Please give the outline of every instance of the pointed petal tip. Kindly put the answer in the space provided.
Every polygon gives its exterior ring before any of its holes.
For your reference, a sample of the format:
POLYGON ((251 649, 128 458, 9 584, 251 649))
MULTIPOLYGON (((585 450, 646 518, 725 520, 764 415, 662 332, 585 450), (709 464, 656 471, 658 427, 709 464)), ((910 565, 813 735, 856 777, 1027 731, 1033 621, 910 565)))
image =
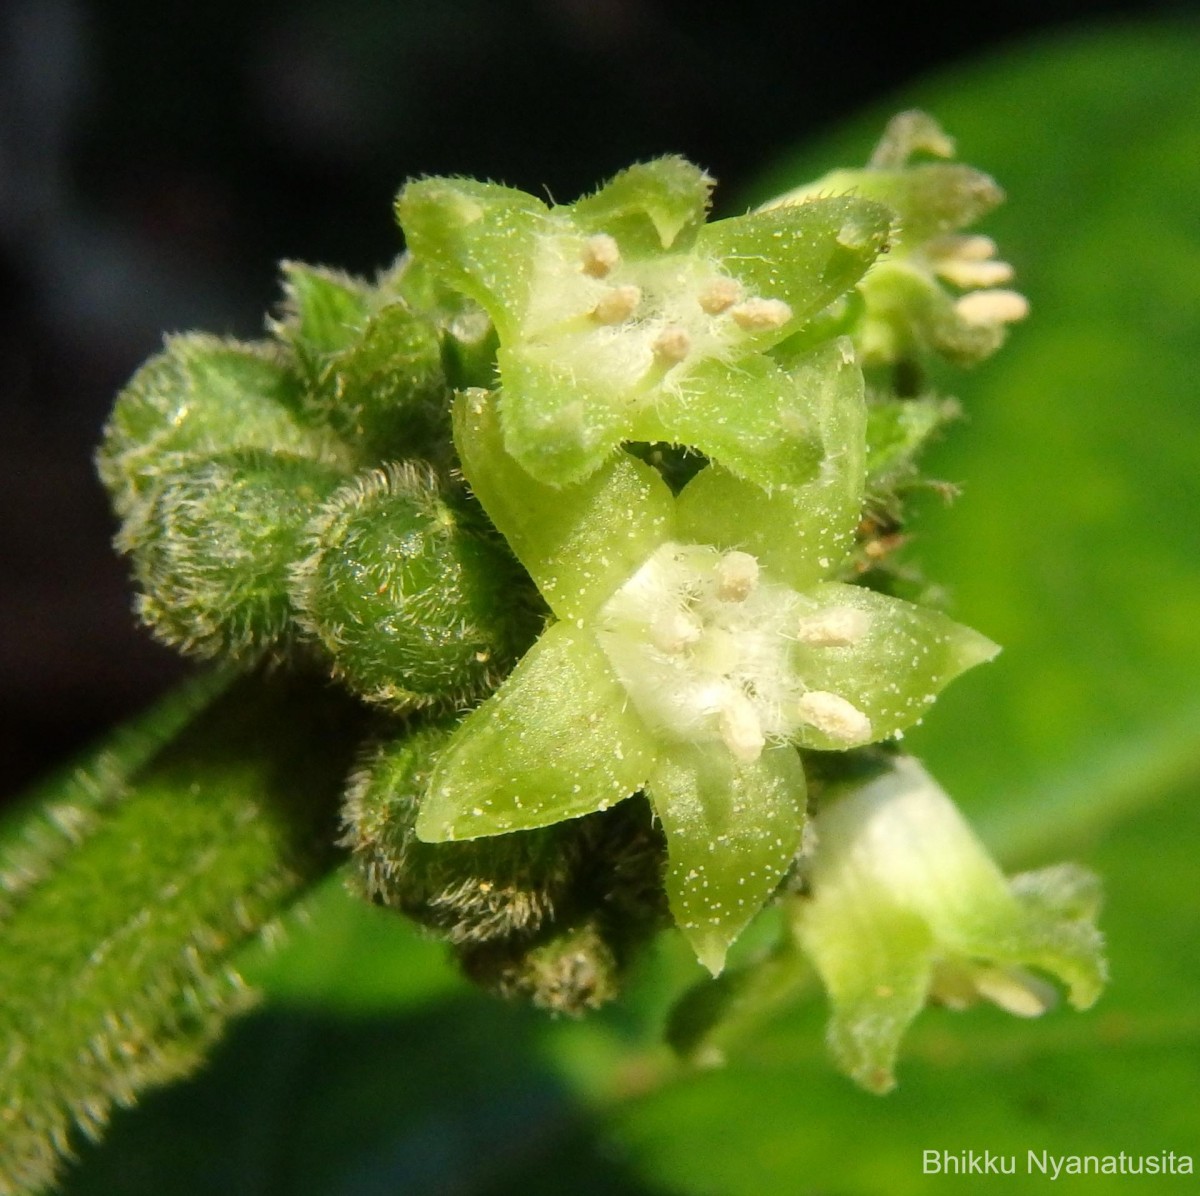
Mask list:
POLYGON ((713 936, 708 936, 698 939, 688 936, 699 961, 711 975, 714 979, 720 976, 724 969, 729 944, 713 936))

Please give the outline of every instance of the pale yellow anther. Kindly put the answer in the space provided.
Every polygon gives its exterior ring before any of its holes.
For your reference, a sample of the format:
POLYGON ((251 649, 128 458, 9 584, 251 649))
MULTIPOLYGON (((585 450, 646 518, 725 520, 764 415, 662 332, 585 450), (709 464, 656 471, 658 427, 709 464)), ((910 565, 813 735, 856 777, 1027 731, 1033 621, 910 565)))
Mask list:
POLYGON ((666 326, 652 341, 651 347, 656 359, 665 364, 677 364, 686 358, 691 348, 691 340, 686 330, 677 326, 666 326))
POLYGON ((716 565, 715 576, 718 599, 728 602, 740 602, 746 599, 757 587, 759 576, 759 565, 757 559, 751 554, 740 551, 732 551, 725 554, 716 565))
POLYGON ((953 285, 963 288, 982 288, 993 287, 1011 280, 1014 274, 1012 266, 1007 262, 995 260, 978 260, 950 258, 937 263, 935 269, 940 276, 953 285))
POLYGON ((798 704, 798 712, 801 720, 833 739, 848 744, 869 742, 872 736, 872 726, 869 718, 850 702, 838 695, 827 691, 812 690, 802 695, 798 704))
POLYGON ((634 285, 623 285, 612 288, 604 293, 591 311, 591 317, 599 323, 606 325, 614 325, 624 322, 635 312, 641 301, 642 295, 640 288, 634 285))
POLYGON ((727 277, 719 277, 713 279, 704 285, 697 295, 697 300, 702 310, 711 315, 717 315, 727 310, 742 298, 742 287, 735 279, 727 277))
POLYGON ((730 314, 735 323, 745 331, 762 331, 780 328, 792 318, 792 310, 786 302, 776 299, 751 298, 730 308, 730 314))
POLYGON ((983 261, 995 257, 998 250, 996 242, 990 237, 980 234, 949 234, 931 240, 925 244, 925 252, 931 258, 936 259, 955 258, 968 261, 983 261))
POLYGON ((765 737, 755 709, 750 700, 741 691, 731 691, 725 697, 719 713, 719 730, 722 740, 736 759, 749 764, 759 759, 765 745, 765 737))
POLYGON ((606 278, 620 262, 620 252, 617 242, 611 235, 601 233, 591 236, 584 243, 581 253, 581 261, 583 272, 594 278, 606 278))
POLYGON ((803 619, 797 628, 796 637, 803 644, 818 647, 841 647, 850 646, 861 640, 870 628, 870 617, 867 612, 851 607, 834 607, 803 619))
POLYGON ((978 994, 1014 1016, 1031 1018, 1041 1016, 1056 1003, 1056 993, 1052 986, 1022 969, 1017 968, 1003 969, 998 967, 978 966, 973 971, 971 977, 978 994))
POLYGON ((964 295, 955 302, 955 310, 960 319, 971 326, 986 327, 1015 322, 1025 318, 1030 310, 1028 300, 1018 292, 1007 290, 981 290, 964 295))

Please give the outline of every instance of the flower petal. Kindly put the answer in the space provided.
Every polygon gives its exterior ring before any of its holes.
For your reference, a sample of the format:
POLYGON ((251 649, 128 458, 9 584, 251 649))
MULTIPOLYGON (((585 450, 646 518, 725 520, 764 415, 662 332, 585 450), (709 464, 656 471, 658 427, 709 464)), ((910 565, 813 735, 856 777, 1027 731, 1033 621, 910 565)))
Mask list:
POLYGON ((805 815, 805 779, 798 755, 790 746, 769 748, 753 763, 739 763, 721 746, 674 745, 665 751, 646 786, 668 840, 667 895, 674 918, 705 967, 716 976, 722 970, 728 948, 774 892, 798 851, 805 815))
POLYGON ((993 658, 1000 648, 984 636, 938 612, 857 586, 828 582, 810 588, 802 596, 809 609, 798 630, 796 669, 811 692, 835 695, 863 716, 865 721, 848 731, 823 729, 820 719, 800 729, 796 739, 802 747, 822 749, 847 748, 884 739, 914 724, 933 703, 941 689, 966 669, 993 658), (821 635, 821 628, 837 621, 851 628, 850 634, 821 635))
POLYGON ((852 193, 856 197, 888 204, 900 217, 897 238, 906 248, 915 248, 930 238, 971 225, 1004 201, 1004 192, 990 176, 969 166, 956 163, 925 163, 898 169, 849 169, 835 171, 772 202, 770 210, 814 201, 809 196, 852 193))
POLYGON ((821 462, 822 440, 815 416, 811 388, 764 356, 755 356, 731 364, 713 358, 694 369, 680 383, 669 406, 665 403, 649 407, 633 422, 631 440, 672 442, 693 447, 738 477, 769 491, 773 487, 803 484, 817 476, 821 462))
POLYGON ((504 449, 495 393, 473 389, 458 396, 454 411, 454 432, 463 472, 490 518, 533 578, 549 605, 560 618, 577 621, 593 613, 673 532, 673 495, 653 468, 621 451, 606 466, 583 483, 559 489, 534 480, 504 449))
POLYGON ((881 204, 850 197, 815 199, 799 204, 763 210, 706 225, 697 236, 696 251, 713 255, 752 297, 785 302, 792 311, 787 323, 767 328, 757 335, 759 348, 776 342, 797 329, 855 284, 886 246, 893 221, 892 212, 881 204))
POLYGON ((436 766, 416 826, 417 836, 427 842, 469 839, 544 826, 606 808, 640 790, 650 772, 655 748, 590 634, 561 623, 550 628, 533 647, 494 696, 473 712, 455 733, 436 766))
POLYGON ((626 437, 635 381, 630 382, 631 390, 624 395, 604 371, 579 370, 568 337, 546 343, 517 342, 499 349, 498 362, 503 385, 502 411, 506 448, 524 469, 543 481, 557 485, 571 485, 594 473, 626 437))
POLYGON ((688 246, 705 220, 714 180, 699 168, 678 155, 668 155, 647 163, 637 164, 622 171, 595 193, 570 205, 572 217, 581 229, 613 236, 627 253, 641 254, 688 246))
POLYGON ((432 266, 446 283, 475 299, 488 311, 502 337, 513 332, 527 301, 537 238, 549 215, 548 207, 533 196, 508 187, 458 178, 429 178, 408 183, 396 200, 396 214, 413 257, 432 266))
POLYGON ((775 579, 801 591, 828 574, 845 556, 861 511, 864 484, 866 411, 863 379, 848 341, 843 339, 818 349, 789 371, 797 398, 803 398, 804 413, 795 405, 784 418, 807 421, 816 429, 825 453, 816 477, 800 485, 780 485, 769 492, 715 464, 701 471, 683 490, 678 499, 678 537, 751 552, 775 579))
POLYGON ((881 1095, 895 1086, 894 1069, 904 1034, 926 1003, 932 976, 933 937, 919 918, 882 900, 862 877, 855 878, 861 883, 830 890, 820 916, 803 921, 802 945, 820 973, 831 1007, 827 1036, 828 1047, 839 1067, 867 1090, 881 1095))
POLYGON ((1083 1008, 1094 1000, 1105 978, 1101 936, 1093 921, 1097 904, 1095 881, 1084 871, 1068 864, 1007 880, 951 801, 914 758, 892 758, 886 771, 827 804, 816 818, 817 846, 807 873, 808 895, 795 903, 793 927, 800 945, 812 959, 828 991, 832 1008, 828 1040, 840 1065, 869 1090, 885 1091, 893 1085, 892 1071, 902 1034, 930 995, 961 1009, 983 996, 1018 1016, 1036 1016, 1049 1005, 1049 987, 1025 970, 1028 965, 1066 981, 1073 1004, 1083 1008))

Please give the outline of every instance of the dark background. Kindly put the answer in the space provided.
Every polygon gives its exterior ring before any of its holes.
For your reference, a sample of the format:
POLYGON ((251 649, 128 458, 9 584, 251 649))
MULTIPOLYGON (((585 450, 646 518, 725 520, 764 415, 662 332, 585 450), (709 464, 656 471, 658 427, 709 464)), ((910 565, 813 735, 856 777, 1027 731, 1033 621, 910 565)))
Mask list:
POLYGON ((774 0, 701 10, 685 0, 215 0, 193 5, 117 0, 6 0, 0 7, 0 721, 0 790, 12 792, 148 701, 186 668, 133 625, 124 568, 108 547, 112 526, 90 459, 113 394, 166 331, 193 328, 254 337, 276 295, 275 262, 288 256, 369 272, 401 248, 389 211, 396 188, 408 175, 452 172, 497 179, 566 202, 634 159, 681 151, 724 181, 725 204, 775 154, 937 66, 980 54, 1038 30, 1094 18, 1180 11, 1192 5, 1032 0, 957 8, 952 20, 893 8, 878 16, 855 5, 774 0))

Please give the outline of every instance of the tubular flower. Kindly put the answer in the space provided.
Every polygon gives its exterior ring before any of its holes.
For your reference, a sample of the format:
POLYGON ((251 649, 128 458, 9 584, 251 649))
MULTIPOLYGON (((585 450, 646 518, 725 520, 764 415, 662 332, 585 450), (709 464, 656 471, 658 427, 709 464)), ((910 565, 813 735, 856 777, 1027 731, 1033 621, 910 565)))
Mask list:
POLYGON ((1066 985, 1071 1005, 1085 1009, 1095 1002, 1106 979, 1102 937, 1094 925, 1100 891, 1096 878, 1077 866, 1064 864, 1006 879, 943 791, 914 758, 897 758, 883 775, 831 803, 815 817, 817 847, 807 870, 808 894, 795 904, 794 931, 822 977, 833 1006, 828 1039, 839 1065, 866 1088, 882 1093, 894 1085, 893 1068, 903 1033, 929 999, 959 1010, 983 998, 1018 1016, 1040 1016, 1054 1000, 1055 990, 1028 968, 1055 976, 1066 985))
MULTIPOLYGON (((830 453, 812 482, 770 495, 709 465, 676 498, 653 468, 621 451, 583 483, 554 490, 531 477, 506 453, 494 395, 477 390, 459 397, 455 433, 463 468, 481 502, 538 585, 557 619, 497 692, 462 723, 434 770, 416 829, 428 841, 468 839, 545 825, 603 809, 644 788, 668 838, 667 892, 673 915, 706 968, 719 973, 730 944, 773 893, 797 853, 805 815, 805 779, 796 746, 845 750, 892 736, 917 720, 951 678, 997 651, 989 640, 932 610, 828 579, 844 556, 862 502, 861 452, 830 453)), ((833 344, 787 375, 806 418, 828 444, 862 444, 863 381, 845 345, 833 344)))
POLYGON ((516 189, 459 179, 433 178, 409 183, 396 202, 411 253, 447 284, 476 300, 489 313, 499 336, 500 417, 506 449, 535 479, 558 487, 593 474, 623 441, 663 441, 692 445, 739 476, 767 487, 811 478, 820 460, 816 438, 797 413, 794 388, 766 350, 793 334, 855 284, 887 244, 893 216, 885 205, 855 196, 817 200, 705 224, 712 179, 680 157, 667 157, 629 168, 595 193, 571 205, 551 206, 516 189))
POLYGON ((989 237, 961 232, 1002 202, 1004 192, 988 175, 958 162, 910 162, 917 152, 948 160, 954 156, 954 143, 930 116, 916 111, 898 114, 890 123, 866 168, 838 170, 770 201, 761 211, 775 211, 809 203, 817 196, 853 195, 883 202, 894 208, 900 219, 887 259, 879 261, 857 286, 865 306, 856 338, 863 364, 884 364, 910 357, 918 350, 938 352, 958 364, 972 364, 994 353, 1004 341, 1007 325, 1025 318, 1029 306, 1023 295, 1003 286, 1014 277, 1011 264, 996 259, 996 245, 989 237))

